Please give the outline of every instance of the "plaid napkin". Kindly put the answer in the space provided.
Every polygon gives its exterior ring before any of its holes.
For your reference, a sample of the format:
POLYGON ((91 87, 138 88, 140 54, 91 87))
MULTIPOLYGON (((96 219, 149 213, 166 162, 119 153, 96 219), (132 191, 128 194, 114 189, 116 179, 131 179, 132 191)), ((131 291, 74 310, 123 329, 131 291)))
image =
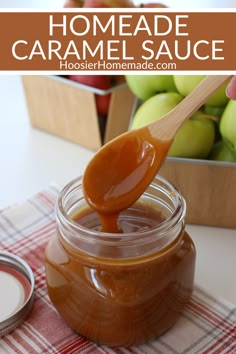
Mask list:
POLYGON ((54 354, 73 354, 77 353, 88 354, 153 354, 157 353, 170 354, 212 353, 227 354, 236 353, 236 307, 223 299, 216 298, 196 285, 191 300, 176 325, 161 337, 148 344, 126 348, 110 348, 106 346, 99 346, 77 335, 67 326, 51 304, 47 294, 45 279, 45 273, 43 261, 45 248, 49 239, 55 233, 54 207, 58 192, 57 188, 50 186, 45 190, 38 193, 24 202, 5 209, 0 212, 0 248, 18 255, 28 262, 34 272, 36 284, 34 305, 32 311, 26 321, 12 333, 0 338, 0 354, 14 353, 31 354, 37 353, 54 354))

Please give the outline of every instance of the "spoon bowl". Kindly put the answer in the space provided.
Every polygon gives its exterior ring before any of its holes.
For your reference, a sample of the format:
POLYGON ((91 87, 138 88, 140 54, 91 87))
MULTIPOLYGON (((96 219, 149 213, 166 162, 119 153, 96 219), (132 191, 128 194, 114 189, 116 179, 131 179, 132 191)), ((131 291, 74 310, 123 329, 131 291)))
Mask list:
POLYGON ((89 205, 100 213, 105 214, 113 214, 125 209, 133 203, 143 192, 151 182, 156 174, 159 165, 165 158, 171 142, 161 142, 161 147, 159 142, 151 135, 148 128, 145 127, 138 130, 138 135, 136 130, 125 133, 105 145, 88 165, 83 178, 83 188, 85 192, 86 198, 89 205))

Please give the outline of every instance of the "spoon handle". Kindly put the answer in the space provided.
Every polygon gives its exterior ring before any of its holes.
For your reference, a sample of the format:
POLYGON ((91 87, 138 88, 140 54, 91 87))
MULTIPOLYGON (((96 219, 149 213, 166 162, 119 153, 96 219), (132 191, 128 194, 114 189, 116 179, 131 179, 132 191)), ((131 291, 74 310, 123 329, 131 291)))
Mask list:
POLYGON ((233 75, 215 75, 211 76, 208 76, 201 81, 177 106, 161 118, 161 119, 154 122, 149 125, 149 130, 153 136, 162 140, 168 140, 173 138, 180 127, 185 121, 205 103, 208 97, 212 94, 229 79, 233 75))

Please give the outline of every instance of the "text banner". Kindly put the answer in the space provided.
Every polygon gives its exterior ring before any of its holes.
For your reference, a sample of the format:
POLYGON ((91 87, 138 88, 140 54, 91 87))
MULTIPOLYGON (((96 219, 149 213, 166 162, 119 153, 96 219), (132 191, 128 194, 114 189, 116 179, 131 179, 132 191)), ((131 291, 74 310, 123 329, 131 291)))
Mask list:
POLYGON ((34 71, 111 71, 115 72, 123 71, 236 71, 235 33, 232 29, 236 20, 236 12, 188 12, 150 11, 137 10, 133 11, 84 11, 80 9, 75 12, 0 12, 0 71, 19 71, 23 72, 34 71))

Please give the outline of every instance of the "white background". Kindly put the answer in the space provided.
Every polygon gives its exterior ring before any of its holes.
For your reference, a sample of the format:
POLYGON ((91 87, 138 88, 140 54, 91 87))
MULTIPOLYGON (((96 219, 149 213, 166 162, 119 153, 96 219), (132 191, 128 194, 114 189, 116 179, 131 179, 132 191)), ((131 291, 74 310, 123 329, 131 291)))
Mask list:
POLYGON ((62 7, 64 3, 64 0, 0 0, 0 7, 5 8, 49 8, 47 7, 54 8, 62 7))

